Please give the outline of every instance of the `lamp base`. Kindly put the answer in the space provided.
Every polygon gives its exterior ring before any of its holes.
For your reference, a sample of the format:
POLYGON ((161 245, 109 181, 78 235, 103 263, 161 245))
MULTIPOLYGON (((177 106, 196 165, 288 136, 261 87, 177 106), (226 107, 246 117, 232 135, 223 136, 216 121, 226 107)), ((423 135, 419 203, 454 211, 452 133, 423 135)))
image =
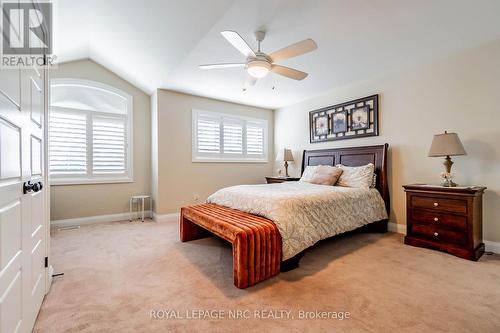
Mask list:
POLYGON ((455 187, 458 185, 451 180, 452 179, 448 179, 446 180, 442 183, 443 188, 444 187, 455 187))
POLYGON ((290 177, 288 173, 288 162, 286 161, 284 162, 285 172, 285 177, 290 177))
POLYGON ((445 167, 445 169, 446 173, 451 174, 451 169, 453 164, 454 164, 450 156, 446 156, 444 161, 443 164, 445 167))
POLYGON ((458 185, 452 181, 451 178, 451 169, 453 164, 454 164, 450 156, 446 156, 445 160, 443 163, 443 164, 445 167, 446 175, 447 175, 443 183, 442 184, 443 187, 455 187, 458 185))

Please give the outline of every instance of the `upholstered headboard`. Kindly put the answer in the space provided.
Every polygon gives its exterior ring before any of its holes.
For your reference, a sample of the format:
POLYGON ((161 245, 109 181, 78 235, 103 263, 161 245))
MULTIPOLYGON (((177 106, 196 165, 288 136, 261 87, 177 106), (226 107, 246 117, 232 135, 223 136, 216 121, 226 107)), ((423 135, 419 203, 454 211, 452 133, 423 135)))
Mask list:
POLYGON ((306 166, 323 165, 327 165, 334 166, 338 164, 342 164, 348 166, 361 166, 369 163, 373 163, 375 167, 375 172, 377 176, 376 183, 376 187, 384 200, 388 213, 390 206, 390 201, 387 170, 387 157, 388 143, 383 145, 367 146, 343 148, 337 148, 318 150, 304 150, 302 164, 302 174, 306 166))

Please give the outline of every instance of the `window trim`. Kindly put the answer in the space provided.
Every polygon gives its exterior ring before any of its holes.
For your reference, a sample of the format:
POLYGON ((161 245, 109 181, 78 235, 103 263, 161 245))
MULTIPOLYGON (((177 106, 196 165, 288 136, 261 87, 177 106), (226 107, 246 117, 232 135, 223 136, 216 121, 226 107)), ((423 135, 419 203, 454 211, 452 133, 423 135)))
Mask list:
MULTIPOLYGON (((114 176, 108 174, 104 175, 90 175, 88 174, 80 176, 76 175, 68 175, 57 176, 50 174, 50 166, 48 171, 49 181, 51 185, 73 185, 119 183, 130 183, 134 182, 134 173, 133 166, 134 162, 133 155, 133 97, 130 95, 114 87, 98 82, 88 80, 72 79, 52 79, 49 85, 75 85, 88 87, 107 91, 115 94, 127 100, 127 114, 125 115, 127 136, 125 153, 126 155, 126 175, 114 176)), ((49 105, 49 116, 48 123, 50 127, 50 110, 65 112, 73 112, 84 113, 88 115, 98 115, 108 117, 114 114, 104 112, 89 110, 69 108, 49 105)), ((88 171, 92 166, 92 160, 88 160, 88 171)), ((50 142, 49 143, 48 157, 50 160, 50 142)), ((87 127, 87 139, 91 134, 87 127)), ((87 160, 90 153, 88 149, 87 156, 87 160)), ((50 140, 50 128, 48 138, 50 140)))
MULTIPOLYGON (((192 141, 192 162, 197 163, 203 163, 207 162, 212 163, 268 163, 269 154, 268 129, 268 120, 261 118, 255 118, 225 113, 210 111, 199 109, 192 109, 192 131, 191 135, 192 141), (207 114, 211 116, 232 118, 239 121, 243 121, 245 125, 243 129, 243 143, 246 144, 246 122, 258 122, 263 123, 264 132, 263 143, 264 153, 263 157, 252 158, 245 154, 237 157, 225 155, 222 153, 208 154, 205 156, 200 156, 197 151, 197 129, 198 117, 203 114, 207 114)), ((220 131, 223 132, 223 126, 221 126, 220 131)), ((222 141, 220 145, 224 145, 222 141)), ((243 147, 245 152, 246 147, 243 147)))

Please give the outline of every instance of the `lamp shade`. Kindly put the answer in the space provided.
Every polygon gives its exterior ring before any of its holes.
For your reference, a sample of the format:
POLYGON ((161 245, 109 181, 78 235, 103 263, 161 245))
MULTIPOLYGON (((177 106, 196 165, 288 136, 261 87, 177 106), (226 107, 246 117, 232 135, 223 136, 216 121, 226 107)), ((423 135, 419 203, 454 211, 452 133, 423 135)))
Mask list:
POLYGON ((434 135, 433 139, 428 155, 429 157, 452 156, 462 155, 466 155, 466 152, 457 134, 455 133, 447 133, 446 130, 444 134, 440 134, 434 135))
POLYGON ((286 149, 280 149, 276 157, 276 161, 294 161, 292 153, 290 149, 286 149))

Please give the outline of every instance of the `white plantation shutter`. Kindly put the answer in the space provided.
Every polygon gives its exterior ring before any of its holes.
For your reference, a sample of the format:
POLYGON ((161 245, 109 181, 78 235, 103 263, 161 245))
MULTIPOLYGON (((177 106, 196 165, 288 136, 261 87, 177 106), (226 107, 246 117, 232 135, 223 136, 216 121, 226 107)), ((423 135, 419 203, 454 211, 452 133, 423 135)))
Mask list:
POLYGON ((93 160, 93 174, 124 174, 126 170, 126 123, 124 118, 102 117, 93 117, 92 130, 92 136, 93 150, 92 154, 93 160))
POLYGON ((206 116, 204 117, 199 117, 197 120, 196 130, 197 144, 197 151, 200 153, 219 153, 221 149, 220 148, 220 122, 218 117, 212 117, 206 116))
POLYGON ((223 152, 226 154, 243 154, 243 129, 244 123, 235 119, 229 119, 223 118, 223 152))
POLYGON ((264 136, 265 124, 257 122, 247 122, 246 135, 247 155, 264 155, 264 136))
POLYGON ((50 153, 49 162, 50 171, 52 175, 79 174, 87 174, 87 138, 86 129, 87 125, 86 114, 65 112, 51 112, 49 128, 50 153))
POLYGON ((49 119, 49 172, 52 184, 71 184, 121 182, 133 182, 132 161, 132 97, 112 87, 95 82, 81 80, 61 79, 51 80, 51 99, 49 119))
POLYGON ((228 161, 232 162, 243 161, 241 162, 249 161, 262 162, 267 161, 266 139, 267 135, 267 121, 263 120, 205 111, 197 110, 193 110, 193 162, 219 162, 228 161))

